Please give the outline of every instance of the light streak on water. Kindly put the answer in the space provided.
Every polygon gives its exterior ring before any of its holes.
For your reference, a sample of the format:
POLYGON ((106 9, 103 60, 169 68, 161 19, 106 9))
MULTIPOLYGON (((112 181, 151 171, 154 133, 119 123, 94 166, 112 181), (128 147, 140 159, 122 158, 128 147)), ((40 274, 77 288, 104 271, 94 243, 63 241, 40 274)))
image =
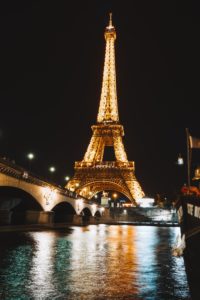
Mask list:
POLYGON ((189 296, 183 259, 171 256, 171 248, 175 241, 180 228, 123 225, 119 226, 93 225, 83 227, 73 227, 65 231, 51 231, 20 233, 0 233, 0 300, 7 300, 66 300, 99 300, 103 299, 108 300, 128 299, 143 300, 162 300, 189 299, 189 296))

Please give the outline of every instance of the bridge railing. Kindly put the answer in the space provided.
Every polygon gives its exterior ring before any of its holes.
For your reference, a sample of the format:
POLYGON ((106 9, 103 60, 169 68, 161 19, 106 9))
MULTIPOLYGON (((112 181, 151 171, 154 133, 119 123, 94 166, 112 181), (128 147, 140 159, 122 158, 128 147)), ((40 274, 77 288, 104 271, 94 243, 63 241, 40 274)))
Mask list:
POLYGON ((51 186, 57 190, 60 194, 74 198, 78 198, 78 196, 76 193, 64 188, 59 185, 55 184, 57 183, 50 182, 32 172, 28 171, 24 168, 15 164, 16 163, 5 158, 0 158, 0 173, 13 177, 17 179, 25 181, 29 183, 35 184, 39 186, 45 187, 46 185, 51 186))
POLYGON ((55 191, 61 195, 69 197, 75 199, 81 198, 84 202, 84 203, 91 204, 95 204, 99 206, 97 203, 84 197, 79 195, 75 192, 68 189, 66 189, 55 183, 46 180, 40 176, 37 175, 32 172, 28 171, 24 168, 5 158, 0 157, 0 173, 10 176, 19 180, 22 180, 29 183, 44 187, 48 186, 53 189, 57 189, 55 191))

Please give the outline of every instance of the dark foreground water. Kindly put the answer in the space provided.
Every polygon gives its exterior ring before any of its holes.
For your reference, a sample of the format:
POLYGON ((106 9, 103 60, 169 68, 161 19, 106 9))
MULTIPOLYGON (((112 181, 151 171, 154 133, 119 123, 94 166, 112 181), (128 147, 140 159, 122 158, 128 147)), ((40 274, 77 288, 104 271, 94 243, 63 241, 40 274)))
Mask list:
POLYGON ((143 226, 126 226, 93 225, 85 227, 73 227, 64 232, 52 231, 17 233, 0 233, 0 300, 27 300, 31 299, 44 300, 64 300, 72 299, 76 300, 105 299, 147 299, 158 300, 189 299, 189 295, 183 259, 171 256, 170 250, 179 232, 179 228, 170 228, 143 226))

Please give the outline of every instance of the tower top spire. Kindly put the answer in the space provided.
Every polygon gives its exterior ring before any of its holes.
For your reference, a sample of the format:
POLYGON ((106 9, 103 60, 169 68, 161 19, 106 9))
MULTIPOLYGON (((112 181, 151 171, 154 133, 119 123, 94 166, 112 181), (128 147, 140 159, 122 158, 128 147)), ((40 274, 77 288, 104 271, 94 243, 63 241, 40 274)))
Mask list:
POLYGON ((114 37, 115 40, 116 38, 116 33, 114 25, 113 27, 112 18, 112 13, 113 12, 109 13, 109 23, 105 30, 105 39, 109 38, 114 37))
POLYGON ((113 27, 112 22, 112 13, 113 12, 109 13, 109 18, 110 16, 109 23, 109 27, 113 27))
POLYGON ((100 104, 97 119, 97 123, 113 123, 119 122, 118 110, 117 99, 116 80, 115 59, 115 48, 114 44, 116 39, 116 33, 115 28, 112 23, 112 13, 110 13, 109 20, 109 25, 106 27, 105 32, 106 47, 105 52, 105 56, 102 87, 101 93, 100 104))

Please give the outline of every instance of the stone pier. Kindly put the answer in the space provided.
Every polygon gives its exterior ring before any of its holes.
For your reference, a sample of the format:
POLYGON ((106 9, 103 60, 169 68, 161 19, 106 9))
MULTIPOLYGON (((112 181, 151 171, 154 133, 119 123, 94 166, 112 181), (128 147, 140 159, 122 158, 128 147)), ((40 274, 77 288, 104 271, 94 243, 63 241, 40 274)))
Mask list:
POLYGON ((54 216, 54 212, 52 211, 26 211, 25 219, 25 223, 28 224, 52 224, 53 222, 54 216))

